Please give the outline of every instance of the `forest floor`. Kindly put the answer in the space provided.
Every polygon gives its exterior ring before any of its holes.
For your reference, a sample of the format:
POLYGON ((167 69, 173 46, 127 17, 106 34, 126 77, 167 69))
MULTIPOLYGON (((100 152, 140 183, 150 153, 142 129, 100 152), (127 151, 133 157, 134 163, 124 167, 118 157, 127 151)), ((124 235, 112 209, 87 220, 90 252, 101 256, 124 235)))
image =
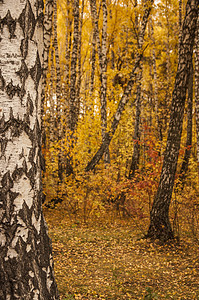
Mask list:
POLYGON ((72 221, 65 216, 63 211, 44 209, 45 216, 49 229, 49 233, 52 240, 55 269, 55 274, 61 300, 73 300, 80 299, 84 300, 101 299, 170 299, 184 299, 188 300, 199 299, 199 245, 187 238, 180 241, 178 245, 168 245, 164 246, 157 243, 152 243, 145 239, 141 239, 142 231, 132 220, 126 221, 118 219, 117 222, 98 222, 87 225, 72 221))

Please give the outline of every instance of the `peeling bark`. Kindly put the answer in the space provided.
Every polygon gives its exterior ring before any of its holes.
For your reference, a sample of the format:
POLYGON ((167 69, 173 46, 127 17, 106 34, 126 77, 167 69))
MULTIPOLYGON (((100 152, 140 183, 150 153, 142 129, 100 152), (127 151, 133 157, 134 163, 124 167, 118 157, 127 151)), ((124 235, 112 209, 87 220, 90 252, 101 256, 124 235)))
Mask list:
POLYGON ((16 0, 0 2, 0 26, 1 30, 0 45, 1 49, 0 56, 0 74, 2 85, 0 91, 0 192, 0 299, 59 299, 53 272, 53 265, 51 243, 47 233, 47 228, 41 208, 42 200, 41 177, 41 169, 43 165, 43 160, 41 154, 41 123, 40 119, 42 78, 43 50, 43 32, 42 19, 43 1, 31 0, 22 1, 16 0))

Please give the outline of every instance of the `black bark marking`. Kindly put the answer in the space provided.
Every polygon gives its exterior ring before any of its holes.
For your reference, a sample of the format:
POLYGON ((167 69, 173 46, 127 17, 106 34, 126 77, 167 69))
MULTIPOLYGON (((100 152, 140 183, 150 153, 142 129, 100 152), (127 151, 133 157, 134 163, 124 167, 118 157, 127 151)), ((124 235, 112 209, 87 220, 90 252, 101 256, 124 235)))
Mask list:
POLYGON ((21 66, 19 70, 19 71, 16 72, 16 73, 20 78, 21 82, 23 83, 28 77, 29 71, 28 73, 28 68, 23 58, 21 62, 21 66))
POLYGON ((28 94, 27 101, 27 114, 32 116, 33 115, 34 107, 33 102, 30 96, 30 94, 28 94))
POLYGON ((23 168, 19 168, 17 166, 12 174, 12 177, 14 181, 16 181, 20 179, 24 173, 24 172, 23 168))
POLYGON ((35 28, 36 22, 31 6, 29 0, 27 0, 27 1, 26 5, 18 19, 18 21, 23 31, 25 39, 29 39, 31 40, 33 36, 35 28), (28 19, 28 23, 27 21, 28 19))
POLYGON ((10 39, 15 38, 16 38, 16 35, 14 34, 16 27, 16 22, 12 17, 9 9, 7 13, 7 15, 0 21, 0 25, 1 29, 3 24, 3 26, 7 25, 8 27, 8 28, 10 35, 10 39))
POLYGON ((22 88, 19 85, 15 86, 14 87, 13 82, 11 78, 10 84, 9 82, 6 87, 6 92, 10 99, 11 99, 17 94, 18 97, 21 96, 22 92, 22 88))
POLYGON ((10 172, 9 171, 5 173, 1 181, 2 188, 1 189, 2 192, 6 192, 10 190, 13 186, 13 181, 10 175, 10 172))
POLYGON ((1 148, 1 152, 0 159, 3 155, 4 156, 6 148, 8 141, 8 139, 6 138, 2 139, 0 139, 1 148))
POLYGON ((5 87, 5 80, 2 75, 1 70, 0 68, 0 89, 3 91, 5 87))
POLYGON ((31 185, 32 189, 35 185, 35 177, 37 172, 37 168, 34 162, 32 162, 32 166, 28 172, 27 175, 28 179, 29 178, 31 185))
POLYGON ((31 77, 34 81, 36 85, 36 89, 37 88, 42 74, 42 68, 38 52, 37 51, 37 55, 34 67, 32 69, 31 67, 30 73, 31 77))
POLYGON ((2 132, 2 128, 6 127, 5 126, 5 115, 3 114, 0 120, 0 134, 2 132))
POLYGON ((28 51, 28 39, 23 39, 21 42, 21 44, 20 48, 22 57, 25 59, 27 55, 28 51))

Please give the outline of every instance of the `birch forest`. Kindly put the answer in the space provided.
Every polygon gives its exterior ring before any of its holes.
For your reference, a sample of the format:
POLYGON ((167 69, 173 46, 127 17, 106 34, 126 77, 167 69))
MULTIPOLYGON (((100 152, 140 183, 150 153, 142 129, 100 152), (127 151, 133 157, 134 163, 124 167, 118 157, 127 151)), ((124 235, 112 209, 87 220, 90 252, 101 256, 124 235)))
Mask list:
POLYGON ((42 114, 42 149, 45 165, 42 175, 44 200, 43 208, 53 242, 55 261, 55 273, 61 297, 65 299, 198 299, 199 295, 196 283, 199 265, 195 250, 199 243, 199 33, 198 0, 56 0, 44 0, 44 68, 42 114), (140 265, 139 254, 143 251, 147 263, 142 265, 142 275, 139 274, 140 265), (137 268, 127 266, 123 259, 126 254, 129 261, 135 260, 137 268), (104 249, 110 246, 110 250, 117 263, 108 258, 109 254, 104 249), (172 264, 175 256, 177 262, 171 280, 172 264), (157 272, 151 273, 149 265, 154 263, 157 272), (132 274, 139 280, 134 284, 128 274, 132 274), (106 277, 105 266, 111 278, 111 284, 106 277), (90 260, 93 256, 94 266, 91 271, 90 260), (104 265, 100 265, 99 251, 104 265), (186 277, 185 282, 180 276, 181 272, 186 277), (171 248, 167 248, 167 243, 172 244, 171 248), (190 262, 186 254, 190 253, 190 262))
MULTIPOLYGON (((45 203, 47 207, 63 209, 68 216, 85 222, 114 214, 125 218, 148 219, 159 182, 165 153, 170 157, 173 153, 166 151, 167 139, 174 88, 179 62, 180 44, 184 50, 182 30, 186 12, 186 1, 128 1, 60 1, 54 2, 45 0, 44 26, 45 62, 45 92, 42 111, 43 127, 43 150, 46 166, 43 176, 44 193, 46 197, 45 203)), ((185 102, 181 118, 181 129, 175 138, 181 139, 176 170, 172 170, 175 179, 171 201, 171 220, 174 233, 179 234, 179 227, 186 222, 197 239, 199 163, 199 88, 198 84, 199 64, 199 28, 195 19, 195 28, 192 37, 192 53, 184 53, 191 58, 189 70, 185 70, 187 79, 180 87, 185 90, 185 102)), ((172 127, 177 131, 177 125, 172 127)))

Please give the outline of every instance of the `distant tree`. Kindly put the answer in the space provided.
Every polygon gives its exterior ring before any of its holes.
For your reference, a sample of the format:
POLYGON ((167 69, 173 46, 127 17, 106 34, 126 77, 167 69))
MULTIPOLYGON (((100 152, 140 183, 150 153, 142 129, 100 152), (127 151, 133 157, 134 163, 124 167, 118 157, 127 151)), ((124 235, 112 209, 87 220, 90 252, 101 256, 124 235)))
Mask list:
POLYGON ((41 152, 41 123, 40 118, 41 100, 42 78, 43 36, 42 19, 43 1, 35 0, 15 1, 0 1, 0 25, 1 29, 0 48, 1 65, 0 70, 0 159, 0 299, 40 299, 44 300, 59 299, 57 288, 54 277, 51 243, 47 233, 47 229, 41 207, 42 203, 41 170, 43 163, 41 152))
POLYGON ((182 130, 184 109, 185 105, 186 93, 192 65, 193 47, 196 28, 196 23, 198 15, 198 0, 188 0, 186 8, 186 12, 183 24, 181 42, 179 48, 179 57, 178 66, 173 93, 169 128, 168 132, 167 143, 161 175, 157 192, 155 197, 150 215, 150 225, 148 230, 147 237, 164 241, 174 238, 174 236, 169 219, 169 209, 171 200, 175 177, 180 146, 182 130))

